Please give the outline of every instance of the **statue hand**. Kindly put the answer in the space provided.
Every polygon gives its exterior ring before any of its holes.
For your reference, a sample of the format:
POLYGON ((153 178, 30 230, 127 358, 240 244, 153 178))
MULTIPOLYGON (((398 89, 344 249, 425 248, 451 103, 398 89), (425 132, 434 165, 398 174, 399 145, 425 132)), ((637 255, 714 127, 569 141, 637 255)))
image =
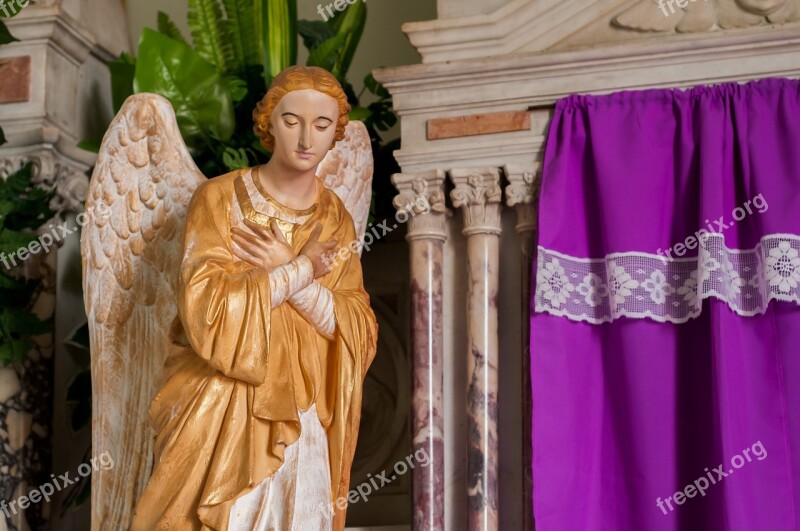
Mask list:
POLYGON ((232 239, 241 249, 234 249, 234 253, 237 258, 258 267, 269 271, 296 258, 296 254, 283 235, 275 220, 271 221, 269 228, 264 228, 246 219, 243 222, 254 232, 255 236, 235 227, 232 230, 232 239))
POLYGON ((315 278, 318 278, 330 272, 333 262, 333 258, 336 253, 335 248, 337 243, 334 239, 324 242, 319 242, 318 239, 322 231, 322 227, 318 222, 312 231, 309 239, 300 251, 300 255, 308 256, 311 260, 313 265, 315 278))

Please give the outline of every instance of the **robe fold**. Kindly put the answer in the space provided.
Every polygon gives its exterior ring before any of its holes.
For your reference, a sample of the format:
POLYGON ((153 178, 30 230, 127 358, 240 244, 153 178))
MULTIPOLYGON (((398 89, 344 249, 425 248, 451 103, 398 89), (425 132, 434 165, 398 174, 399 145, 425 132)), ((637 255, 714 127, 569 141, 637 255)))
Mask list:
MULTIPOLYGON (((226 531, 232 504, 276 472, 283 462, 285 448, 300 438, 299 412, 314 406, 327 436, 335 530, 344 529, 345 511, 335 506, 335 500, 347 496, 360 419, 363 379, 376 352, 377 324, 363 285, 359 254, 335 261, 332 271, 316 280, 333 293, 336 328, 333 339, 324 338, 288 301, 272 309, 268 273, 236 259, 232 253, 231 214, 244 171, 237 171, 205 182, 193 195, 187 214, 182 265, 178 285, 178 314, 169 331, 171 344, 160 389, 148 411, 156 433, 154 471, 138 503, 132 526, 133 530, 211 529, 226 531)), ((323 186, 316 208, 294 231, 291 246, 299 253, 317 222, 323 226, 319 241, 334 239, 340 248, 357 239, 352 218, 336 194, 323 186)), ((269 220, 255 215, 253 221, 265 225, 269 220)))

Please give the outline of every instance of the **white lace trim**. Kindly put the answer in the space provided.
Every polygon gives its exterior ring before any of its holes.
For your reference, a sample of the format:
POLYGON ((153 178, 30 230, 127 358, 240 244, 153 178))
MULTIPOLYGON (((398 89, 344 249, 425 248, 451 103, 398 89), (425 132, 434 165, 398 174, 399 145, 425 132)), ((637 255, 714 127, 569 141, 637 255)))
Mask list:
POLYGON ((698 256, 671 260, 656 254, 634 252, 610 254, 601 259, 581 259, 539 247, 535 300, 535 311, 597 324, 613 321, 621 317, 648 318, 661 322, 682 323, 700 315, 703 300, 713 297, 725 302, 737 314, 748 316, 763 314, 771 300, 800 303, 800 237, 796 235, 776 234, 765 236, 753 250, 727 249, 723 235, 712 233, 701 241, 698 256))

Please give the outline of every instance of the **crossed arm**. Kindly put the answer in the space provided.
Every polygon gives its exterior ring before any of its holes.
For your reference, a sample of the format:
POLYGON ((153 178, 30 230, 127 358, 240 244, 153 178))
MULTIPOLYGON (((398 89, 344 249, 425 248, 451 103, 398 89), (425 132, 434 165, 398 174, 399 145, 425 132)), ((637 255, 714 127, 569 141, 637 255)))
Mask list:
POLYGON ((233 248, 236 257, 257 267, 266 268, 269 272, 271 307, 275 308, 288 300, 291 305, 309 321, 316 330, 328 339, 333 339, 336 325, 335 321, 333 295, 329 289, 318 283, 315 279, 329 272, 331 262, 328 258, 336 244, 333 240, 326 242, 317 242, 322 227, 315 228, 310 239, 297 256, 273 220, 270 228, 263 228, 245 220, 245 224, 256 233, 256 237, 237 228, 232 229, 232 238, 239 248, 233 248))
POLYGON ((333 302, 333 297, 331 291, 317 282, 314 278, 312 261, 306 256, 301 255, 291 261, 272 270, 269 274, 271 293, 271 307, 276 307, 288 300, 291 305, 309 321, 316 330, 329 339, 332 339, 335 331, 335 322, 333 302))

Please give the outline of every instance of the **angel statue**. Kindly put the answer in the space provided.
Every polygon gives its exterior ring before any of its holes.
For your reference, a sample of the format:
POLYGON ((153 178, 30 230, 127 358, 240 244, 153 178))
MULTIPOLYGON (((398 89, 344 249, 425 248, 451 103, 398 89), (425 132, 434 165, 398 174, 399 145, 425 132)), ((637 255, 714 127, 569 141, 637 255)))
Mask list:
POLYGON ((359 244, 367 223, 373 166, 369 138, 362 122, 348 123, 349 102, 335 77, 321 68, 296 66, 279 73, 254 112, 255 133, 272 156, 268 163, 207 180, 195 166, 180 135, 173 109, 165 99, 148 93, 129 97, 105 136, 90 187, 87 209, 103 204, 112 215, 90 221, 82 233, 83 284, 90 331, 93 390, 93 452, 111 454, 116 467, 92 476, 92 530, 343 530, 347 495, 360 418, 363 380, 376 352, 377 323, 363 286, 359 244))

